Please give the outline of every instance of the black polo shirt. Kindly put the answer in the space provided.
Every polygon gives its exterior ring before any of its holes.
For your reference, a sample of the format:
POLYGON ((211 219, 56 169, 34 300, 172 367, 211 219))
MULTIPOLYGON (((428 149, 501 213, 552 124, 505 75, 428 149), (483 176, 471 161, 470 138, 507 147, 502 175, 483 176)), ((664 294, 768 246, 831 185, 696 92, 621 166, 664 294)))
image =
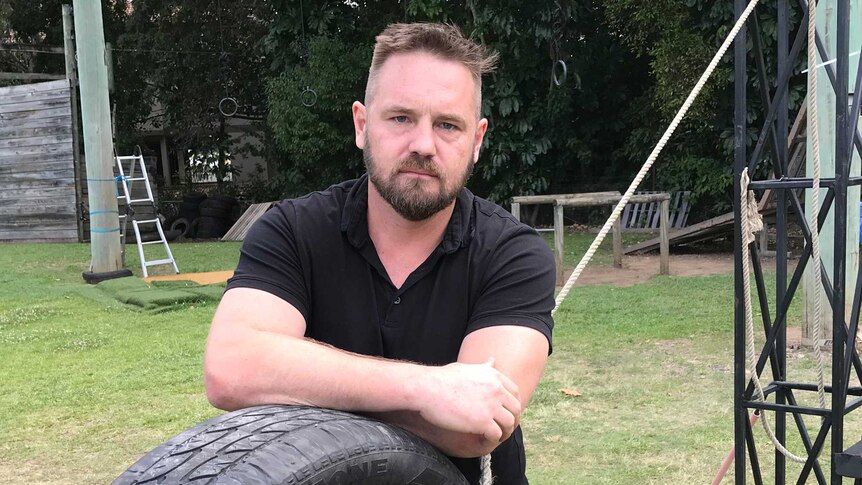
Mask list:
MULTIPOLYGON (((279 202, 254 224, 245 239, 235 276, 229 280, 227 288, 248 287, 267 291, 289 302, 306 318, 306 336, 351 352, 438 366, 456 361, 463 338, 473 330, 496 325, 519 325, 535 329, 551 340, 553 299, 555 279, 554 262, 549 247, 533 229, 516 221, 508 212, 464 189, 457 198, 455 208, 439 247, 397 288, 392 284, 378 256, 367 227, 367 175, 303 197, 279 202)), ((498 485, 526 483, 523 442, 520 428, 492 454, 492 468, 498 485)), ((479 459, 452 459, 472 484, 479 481, 479 459)))

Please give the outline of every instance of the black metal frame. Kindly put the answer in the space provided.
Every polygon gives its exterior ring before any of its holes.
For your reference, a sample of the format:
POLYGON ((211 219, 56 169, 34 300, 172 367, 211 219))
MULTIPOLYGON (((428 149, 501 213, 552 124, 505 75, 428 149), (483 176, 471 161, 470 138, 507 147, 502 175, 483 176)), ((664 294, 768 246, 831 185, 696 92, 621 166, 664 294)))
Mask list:
MULTIPOLYGON (((756 484, 764 483, 748 413, 760 410, 772 411, 762 419, 775 419, 774 431, 780 442, 785 443, 788 431, 787 418, 791 418, 809 457, 795 483, 805 484, 813 471, 818 484, 830 483, 836 485, 843 483, 843 477, 836 467, 836 454, 844 453, 844 416, 862 405, 862 387, 849 387, 851 369, 862 380, 862 364, 853 344, 858 327, 862 297, 862 265, 851 294, 845 287, 845 259, 847 228, 847 188, 862 184, 862 177, 849 177, 854 146, 862 155, 862 139, 858 125, 862 92, 862 55, 855 82, 855 95, 852 107, 848 107, 849 0, 837 0, 837 61, 825 68, 836 97, 835 177, 821 180, 821 186, 828 190, 819 210, 818 226, 822 227, 828 212, 834 210, 834 278, 830 279, 821 260, 822 280, 833 318, 831 385, 825 387, 832 400, 832 408, 822 409, 798 405, 796 393, 816 391, 815 384, 786 382, 787 354, 786 314, 802 279, 804 269, 811 260, 811 232, 795 189, 811 187, 812 179, 788 177, 788 96, 790 75, 805 41, 808 19, 806 0, 797 0, 804 14, 791 46, 789 42, 789 0, 777 0, 777 84, 771 94, 766 79, 760 28, 755 11, 736 39, 734 51, 735 87, 734 209, 735 217, 735 311, 734 374, 735 473, 736 484, 745 484, 749 468, 756 484), (753 243, 746 248, 751 254, 765 340, 755 367, 760 374, 769 363, 773 381, 764 388, 765 395, 774 397, 774 401, 759 403, 754 400, 754 386, 746 380, 743 298, 740 205, 740 175, 747 166, 752 175, 767 145, 772 150, 772 180, 752 181, 749 190, 771 189, 776 191, 776 274, 774 315, 770 310, 757 246, 753 243), (747 78, 747 34, 751 35, 752 55, 756 64, 765 119, 756 144, 749 154, 746 144, 747 78), (807 243, 795 270, 788 281, 787 226, 790 215, 795 216, 807 243), (821 425, 813 442, 803 421, 804 415, 821 416, 821 425), (831 470, 824 471, 818 459, 831 433, 831 470), (848 296, 853 298, 852 312, 848 321, 845 314, 845 303, 848 296)), ((775 451, 775 484, 785 484, 788 478, 785 456, 775 451)), ((746 7, 746 0, 734 0, 737 19, 746 7)), ((822 59, 828 59, 819 32, 816 45, 822 59)), ((832 141, 821 139, 821 146, 832 141)))

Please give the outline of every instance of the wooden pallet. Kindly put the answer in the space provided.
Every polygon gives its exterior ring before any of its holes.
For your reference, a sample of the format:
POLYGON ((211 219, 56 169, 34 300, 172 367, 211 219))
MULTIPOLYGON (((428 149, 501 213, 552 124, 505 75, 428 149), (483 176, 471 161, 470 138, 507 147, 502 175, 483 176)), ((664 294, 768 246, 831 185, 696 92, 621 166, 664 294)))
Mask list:
POLYGON ((252 204, 221 239, 223 241, 243 241, 251 226, 276 202, 266 202, 264 203, 252 204))
MULTIPOLYGON (((639 203, 630 203, 626 205, 621 216, 622 229, 658 229, 660 220, 660 201, 639 203)), ((677 229, 685 227, 690 209, 689 201, 690 191, 678 191, 671 194, 669 213, 669 227, 677 229)), ((637 191, 636 195, 656 194, 661 192, 653 191, 637 191)))

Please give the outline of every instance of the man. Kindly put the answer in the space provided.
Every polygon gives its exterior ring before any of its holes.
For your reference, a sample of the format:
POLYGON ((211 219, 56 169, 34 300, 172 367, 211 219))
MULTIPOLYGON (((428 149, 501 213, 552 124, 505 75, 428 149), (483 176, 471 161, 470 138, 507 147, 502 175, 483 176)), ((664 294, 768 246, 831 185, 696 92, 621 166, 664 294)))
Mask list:
POLYGON ((493 60, 482 47, 464 38, 455 27, 437 24, 395 24, 377 38, 364 101, 352 104, 356 145, 363 150, 368 175, 301 198, 280 202, 256 223, 243 244, 239 265, 215 314, 204 359, 207 395, 214 406, 229 410, 260 404, 294 403, 358 412, 395 424, 418 435, 449 455, 471 483, 479 482, 479 456, 492 452, 492 470, 498 484, 526 484, 523 440, 517 424, 538 382, 550 350, 554 280, 553 258, 545 241, 498 206, 474 196, 464 186, 477 160, 488 122, 480 116, 481 75, 493 68, 493 60))

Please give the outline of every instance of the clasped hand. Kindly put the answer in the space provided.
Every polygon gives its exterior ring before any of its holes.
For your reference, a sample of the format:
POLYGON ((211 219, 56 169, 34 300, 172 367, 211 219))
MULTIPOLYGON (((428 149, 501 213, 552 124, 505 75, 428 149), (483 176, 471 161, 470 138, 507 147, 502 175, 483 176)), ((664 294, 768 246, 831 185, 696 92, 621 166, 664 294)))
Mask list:
POLYGON ((427 398, 420 406, 420 414, 427 422, 444 429, 457 432, 479 435, 491 443, 500 443, 509 437, 518 425, 522 409, 518 388, 514 382, 493 367, 493 358, 482 364, 454 363, 430 369, 427 385, 427 398))

